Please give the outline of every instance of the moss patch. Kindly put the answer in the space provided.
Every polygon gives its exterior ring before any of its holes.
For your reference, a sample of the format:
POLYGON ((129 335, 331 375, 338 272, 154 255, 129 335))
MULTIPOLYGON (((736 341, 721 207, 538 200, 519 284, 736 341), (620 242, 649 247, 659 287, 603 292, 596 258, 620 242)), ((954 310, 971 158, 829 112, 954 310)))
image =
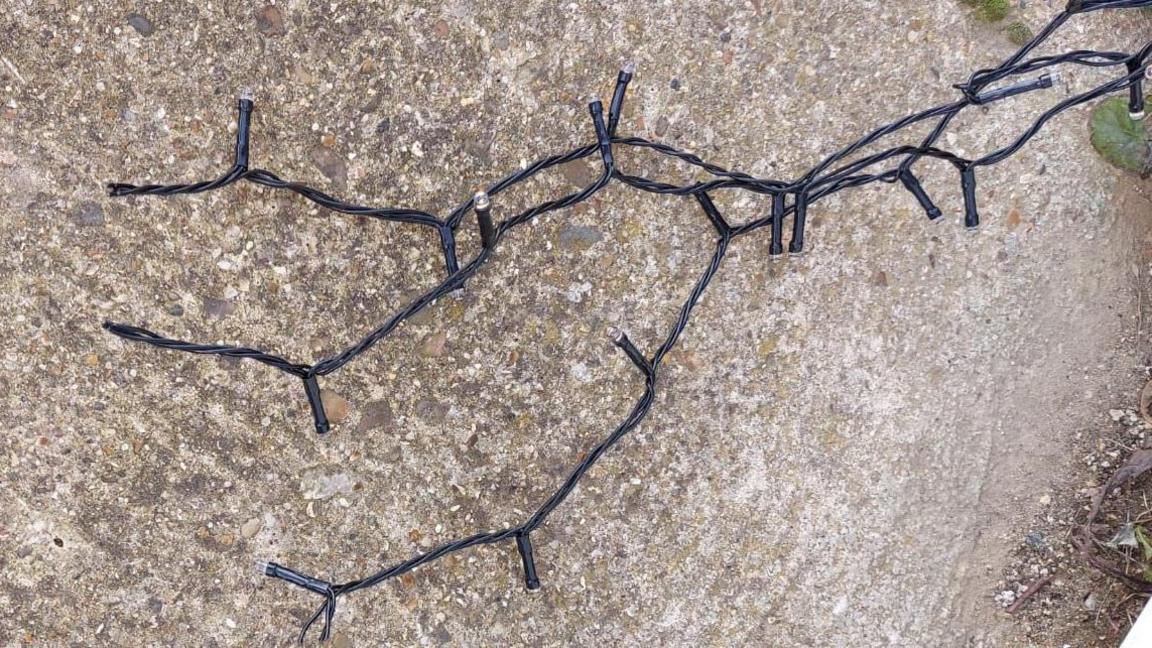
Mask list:
POLYGON ((982 18, 991 22, 997 22, 1006 18, 1011 10, 1011 5, 1010 0, 983 0, 980 4, 980 11, 982 18))
POLYGON ((1028 26, 1021 22, 1017 21, 1009 24, 1005 32, 1009 41, 1015 45, 1020 46, 1024 45, 1033 39, 1034 33, 1028 26))
POLYGON ((1009 14, 1013 5, 1010 0, 961 0, 966 4, 976 7, 978 17, 989 22, 998 22, 1005 19, 1009 14))

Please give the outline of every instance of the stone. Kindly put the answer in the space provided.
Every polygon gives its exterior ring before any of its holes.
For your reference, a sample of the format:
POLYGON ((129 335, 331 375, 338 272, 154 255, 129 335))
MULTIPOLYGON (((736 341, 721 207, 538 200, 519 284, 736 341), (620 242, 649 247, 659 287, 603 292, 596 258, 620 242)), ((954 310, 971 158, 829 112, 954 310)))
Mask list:
POLYGON ((202 301, 202 306, 204 314, 209 317, 218 318, 223 318, 231 314, 235 310, 236 306, 233 302, 223 299, 205 297, 202 301))
POLYGON ((654 128, 654 132, 658 137, 662 137, 667 134, 670 127, 670 122, 667 117, 661 116, 657 118, 654 128))
POLYGON ((103 207, 98 203, 91 201, 82 202, 73 214, 72 220, 77 224, 83 226, 102 226, 105 222, 105 217, 103 207))
POLYGON ((767 358, 777 351, 779 337, 769 335, 761 340, 757 347, 758 356, 763 359, 767 358))
POLYGON ((442 330, 434 333, 427 338, 422 348, 422 353, 427 357, 438 357, 444 355, 447 338, 447 331, 442 330))
POLYGON ((146 37, 152 35, 155 31, 153 23, 147 18, 141 14, 133 13, 127 17, 126 22, 137 32, 141 35, 146 37))
POLYGON ((1090 611, 1095 611, 1099 606, 1099 601, 1095 592, 1090 592, 1083 600, 1082 604, 1084 609, 1090 611))
POLYGON ((394 414, 390 403, 385 400, 376 400, 364 406, 362 415, 356 430, 362 432, 366 432, 379 429, 387 429, 391 428, 395 425, 394 414))
POLYGON ((340 422, 347 418, 350 407, 349 402, 343 397, 334 391, 327 389, 321 389, 321 398, 325 413, 329 421, 336 423, 340 422))
POLYGON ((347 184, 348 172, 347 163, 344 157, 332 149, 320 145, 311 150, 310 159, 315 167, 338 188, 344 188, 347 184))
POLYGON ((560 231, 559 238, 560 246, 566 250, 577 251, 584 251, 590 248, 596 243, 602 240, 604 235, 601 230, 595 227, 571 224, 567 224, 560 231))
POLYGON ((565 163, 559 167, 562 174, 570 183, 576 187, 584 187, 592 183, 596 179, 598 171, 585 159, 565 163))
POLYGON ((250 539, 257 535, 262 528, 263 524, 260 518, 256 517, 248 520, 241 525, 240 534, 244 539, 250 539))
POLYGON ((305 474, 301 481, 301 491, 306 500, 325 500, 337 494, 348 494, 352 492, 354 487, 354 482, 347 473, 340 473, 328 475, 316 471, 305 474))
POLYGON ((269 37, 283 36, 286 32, 285 22, 281 11, 276 5, 268 5, 258 11, 256 15, 256 26, 258 31, 262 34, 269 37))
POLYGON ((1020 225, 1022 219, 1022 215, 1019 209, 1013 207, 1009 212, 1006 221, 1006 226, 1009 230, 1014 229, 1020 225))

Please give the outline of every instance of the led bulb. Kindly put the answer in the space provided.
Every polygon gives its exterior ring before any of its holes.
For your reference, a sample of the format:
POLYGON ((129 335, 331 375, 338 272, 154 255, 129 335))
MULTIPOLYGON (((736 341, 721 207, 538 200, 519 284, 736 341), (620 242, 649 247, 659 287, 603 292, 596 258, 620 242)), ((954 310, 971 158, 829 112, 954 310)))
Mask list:
POLYGON ((475 209, 483 211, 489 209, 491 204, 489 195, 483 191, 479 191, 474 196, 473 201, 475 209))

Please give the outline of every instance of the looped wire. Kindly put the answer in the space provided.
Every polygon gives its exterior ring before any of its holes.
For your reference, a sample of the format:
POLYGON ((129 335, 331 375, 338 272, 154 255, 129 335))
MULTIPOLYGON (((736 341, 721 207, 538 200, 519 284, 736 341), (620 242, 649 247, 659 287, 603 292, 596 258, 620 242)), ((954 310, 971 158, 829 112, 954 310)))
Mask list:
POLYGON ((771 227, 767 257, 782 256, 785 221, 793 219, 789 253, 803 253, 806 213, 822 199, 841 190, 877 183, 902 183, 931 219, 942 214, 912 170, 920 160, 945 162, 958 170, 965 205, 964 224, 971 229, 980 224, 977 202, 976 168, 994 165, 1019 151, 1056 115, 1108 94, 1129 91, 1137 97, 1148 68, 1152 42, 1135 54, 1081 51, 1024 60, 1074 14, 1113 8, 1152 7, 1152 0, 1072 0, 1038 35, 998 67, 975 72, 967 82, 955 85, 964 99, 915 113, 879 128, 838 150, 796 180, 767 179, 713 165, 688 152, 642 138, 616 136, 626 89, 634 70, 630 64, 620 71, 607 120, 599 99, 588 104, 597 142, 540 159, 487 186, 479 205, 471 196, 444 218, 414 209, 369 207, 351 203, 301 184, 284 180, 269 171, 248 168, 250 97, 241 98, 235 164, 215 180, 178 185, 109 184, 110 196, 196 194, 244 181, 291 192, 336 212, 434 228, 440 238, 447 276, 344 351, 311 364, 300 364, 254 348, 213 344, 197 344, 166 337, 145 328, 108 322, 104 328, 122 338, 172 350, 253 359, 303 379, 319 432, 328 430, 317 379, 336 371, 383 340, 404 321, 469 281, 492 257, 492 249, 509 231, 546 213, 571 207, 595 195, 613 180, 641 191, 662 195, 690 196, 719 236, 709 264, 694 285, 662 343, 649 358, 618 328, 610 333, 612 341, 644 376, 643 390, 626 418, 586 453, 556 490, 521 524, 447 541, 428 551, 385 567, 370 576, 334 585, 268 562, 262 572, 324 596, 324 602, 305 624, 298 638, 303 642, 312 626, 322 618, 321 641, 331 636, 337 597, 382 583, 456 552, 483 545, 516 542, 520 553, 528 589, 541 587, 530 537, 569 496, 593 465, 646 417, 654 401, 660 364, 682 335, 704 291, 716 275, 734 238, 771 227), (1125 66, 1126 74, 1080 94, 1067 97, 1042 114, 1013 142, 982 157, 970 159, 939 148, 939 142, 954 118, 968 107, 1000 101, 1054 86, 1053 74, 984 91, 1008 78, 1038 72, 1061 64, 1100 67, 1125 66), (604 169, 598 179, 580 190, 521 211, 494 226, 489 209, 493 199, 503 191, 558 165, 598 153, 604 169), (712 176, 678 185, 618 171, 613 147, 627 147, 670 157, 712 176), (722 190, 739 190, 772 197, 770 213, 740 223, 722 214, 708 194, 722 190), (870 155, 859 155, 865 147, 908 127, 935 119, 931 134, 916 145, 895 146, 870 155), (457 258, 456 235, 469 211, 478 211, 477 218, 484 244, 474 258, 461 265, 457 258))

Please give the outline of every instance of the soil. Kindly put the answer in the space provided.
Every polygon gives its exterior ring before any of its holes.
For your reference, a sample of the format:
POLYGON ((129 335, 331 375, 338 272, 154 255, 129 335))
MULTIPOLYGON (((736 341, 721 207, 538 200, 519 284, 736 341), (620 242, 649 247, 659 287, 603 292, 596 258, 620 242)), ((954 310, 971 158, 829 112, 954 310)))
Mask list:
MULTIPOLYGON (((1134 345, 1120 349, 1131 352, 1132 365, 1127 368, 1127 393, 1121 390, 1101 400, 1099 417, 1073 436, 1064 470, 1050 475, 1051 494, 1042 495, 1043 510, 1018 531, 1019 544, 994 591, 988 594, 996 605, 1007 611, 1015 603, 1018 607, 1013 616, 1017 634, 1007 645, 1025 645, 1040 648, 1116 648, 1145 604, 1147 597, 1088 565, 1073 539, 1087 520, 1092 499, 1135 449, 1152 446, 1152 424, 1140 415, 1140 397, 1152 366, 1152 338, 1148 329, 1152 318, 1152 242, 1147 235, 1147 224, 1152 214, 1152 187, 1146 182, 1121 183, 1114 202, 1119 219, 1131 226, 1141 274, 1137 283, 1141 298, 1134 345), (1022 602, 1015 600, 1036 584, 1044 584, 1022 602)), ((1097 530, 1096 537, 1106 540, 1127 523, 1147 523, 1152 517, 1152 475, 1147 475, 1118 490, 1106 499, 1096 523, 1108 527, 1097 530)), ((1137 550, 1109 548, 1099 544, 1096 549, 1112 562, 1126 565, 1137 575, 1142 569, 1137 550)), ((1034 489, 1037 483, 1020 483, 1021 489, 1034 489)))

